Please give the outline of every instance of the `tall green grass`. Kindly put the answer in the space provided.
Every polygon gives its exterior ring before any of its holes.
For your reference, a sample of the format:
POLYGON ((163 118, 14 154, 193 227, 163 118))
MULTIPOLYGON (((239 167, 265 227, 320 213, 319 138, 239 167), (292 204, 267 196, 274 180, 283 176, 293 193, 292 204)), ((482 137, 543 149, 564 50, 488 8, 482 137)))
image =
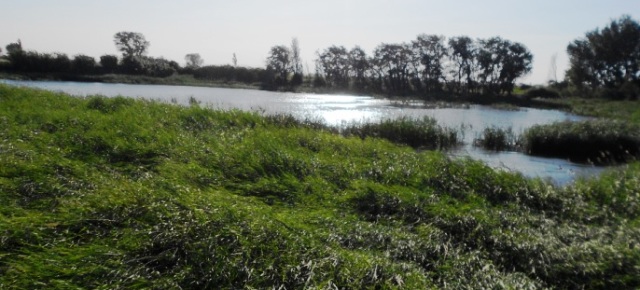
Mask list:
POLYGON ((284 117, 267 118, 250 112, 209 110, 196 105, 185 107, 121 98, 88 97, 83 99, 37 90, 0 86, 0 289, 133 289, 306 288, 373 289, 598 288, 631 289, 640 287, 640 214, 640 168, 638 164, 563 188, 508 172, 496 171, 474 160, 451 160, 439 152, 419 151, 378 138, 346 137, 313 125, 300 125, 284 117))
POLYGON ((340 131, 347 136, 357 136, 361 138, 372 137, 383 138, 393 142, 408 145, 415 148, 438 149, 446 149, 457 145, 461 142, 459 134, 456 130, 440 126, 434 118, 426 117, 422 119, 416 119, 408 117, 401 117, 397 119, 387 119, 377 122, 355 123, 347 126, 340 131))
POLYGON ((514 150, 518 149, 519 141, 511 128, 506 129, 495 127, 490 127, 483 130, 480 136, 476 137, 474 141, 474 146, 481 147, 488 150, 500 151, 509 150, 514 150))
POLYGON ((521 138, 526 153, 537 155, 567 158, 573 161, 599 164, 622 163, 635 160, 640 156, 640 126, 628 122, 607 120, 591 120, 579 122, 561 122, 548 125, 542 125, 534 126, 526 130, 521 138))

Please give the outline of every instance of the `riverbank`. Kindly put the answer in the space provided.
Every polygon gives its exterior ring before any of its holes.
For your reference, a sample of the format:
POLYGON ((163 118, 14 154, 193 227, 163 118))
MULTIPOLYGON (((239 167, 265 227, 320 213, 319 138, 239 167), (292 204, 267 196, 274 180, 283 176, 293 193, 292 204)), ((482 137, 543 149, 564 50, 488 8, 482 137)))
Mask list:
POLYGON ((419 151, 375 138, 345 137, 290 118, 266 118, 252 112, 208 110, 195 105, 186 107, 122 98, 76 98, 56 93, 0 85, 0 249, 0 289, 128 288, 322 288, 445 289, 474 288, 639 288, 640 247, 635 241, 640 240, 640 165, 634 165, 564 187, 556 187, 542 180, 532 180, 515 173, 497 171, 472 160, 453 160, 435 151, 419 151))
POLYGON ((109 74, 97 75, 52 74, 39 74, 35 73, 20 75, 16 74, 0 73, 0 79, 17 80, 59 81, 89 82, 108 83, 135 84, 166 85, 205 87, 235 88, 242 89, 260 89, 260 84, 250 84, 235 82, 220 82, 200 80, 195 78, 191 75, 187 74, 175 74, 171 76, 163 78, 139 75, 109 74))

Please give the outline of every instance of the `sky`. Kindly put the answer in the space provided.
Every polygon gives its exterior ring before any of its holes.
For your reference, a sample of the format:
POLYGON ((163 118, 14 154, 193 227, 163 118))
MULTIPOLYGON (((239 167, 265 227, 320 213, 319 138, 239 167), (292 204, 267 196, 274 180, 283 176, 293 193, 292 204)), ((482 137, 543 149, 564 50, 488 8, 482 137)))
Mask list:
POLYGON ((568 66, 567 45, 574 40, 585 37, 585 33, 608 25, 610 21, 626 14, 640 22, 640 0, 482 0, 296 0, 108 0, 2 0, 0 7, 0 46, 4 49, 6 45, 21 39, 24 49, 47 53, 60 52, 70 55, 85 54, 97 58, 106 54, 119 55, 112 38, 119 31, 141 32, 150 43, 148 55, 177 61, 184 66, 187 53, 200 53, 205 65, 231 65, 234 52, 240 66, 263 67, 270 48, 276 45, 290 45, 294 37, 298 39, 303 64, 312 72, 317 53, 333 45, 341 45, 349 49, 357 45, 371 55, 378 44, 409 42, 421 34, 435 34, 447 37, 466 36, 476 39, 497 36, 525 45, 534 56, 532 72, 516 82, 531 84, 543 84, 555 77, 561 81, 568 66), (553 68, 554 58, 556 68, 554 77, 553 68))

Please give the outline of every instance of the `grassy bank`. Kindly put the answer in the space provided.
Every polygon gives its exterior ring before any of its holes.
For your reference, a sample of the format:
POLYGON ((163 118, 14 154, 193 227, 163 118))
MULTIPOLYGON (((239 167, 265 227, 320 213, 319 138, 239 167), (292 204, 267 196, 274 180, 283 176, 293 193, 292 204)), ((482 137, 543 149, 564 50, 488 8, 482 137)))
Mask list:
POLYGON ((0 79, 21 80, 63 81, 88 82, 113 83, 134 84, 165 85, 197 86, 198 87, 218 87, 229 88, 252 89, 260 89, 260 83, 250 84, 238 82, 210 81, 197 79, 192 76, 187 74, 175 74, 168 77, 155 77, 140 75, 112 74, 88 75, 64 74, 54 74, 56 73, 44 74, 32 73, 20 75, 16 74, 0 73, 0 79))
POLYGON ((418 151, 377 138, 345 137, 318 127, 282 117, 265 118, 255 114, 236 111, 213 111, 196 106, 182 107, 123 98, 74 98, 44 91, 0 86, 0 289, 125 289, 310 288, 454 289, 505 288, 640 288, 640 217, 640 166, 636 164, 596 179, 580 181, 570 187, 558 188, 539 180, 529 180, 517 174, 492 170, 483 164, 468 160, 453 161, 438 152, 418 151))
POLYGON ((615 100, 576 98, 564 98, 562 99, 552 100, 548 101, 558 104, 563 107, 565 107, 565 110, 575 114, 586 116, 590 116, 611 119, 622 120, 626 122, 632 122, 640 125, 640 101, 624 100, 615 100))

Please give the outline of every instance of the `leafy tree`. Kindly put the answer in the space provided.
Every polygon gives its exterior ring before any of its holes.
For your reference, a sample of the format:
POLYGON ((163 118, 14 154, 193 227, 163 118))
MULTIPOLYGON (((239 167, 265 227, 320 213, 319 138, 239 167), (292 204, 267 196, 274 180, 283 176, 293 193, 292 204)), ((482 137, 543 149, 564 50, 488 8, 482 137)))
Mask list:
POLYGON ((445 45, 443 36, 431 35, 427 35, 423 34, 418 36, 416 40, 412 41, 411 46, 413 53, 413 66, 416 73, 415 79, 420 80, 415 83, 419 86, 423 86, 427 93, 442 90, 442 84, 445 78, 443 64, 444 60, 447 55, 447 50, 445 45))
POLYGON ((80 74, 88 74, 95 73, 97 64, 94 58, 90 56, 84 55, 76 55, 72 61, 71 62, 72 71, 75 73, 80 74))
POLYGON ((114 34, 114 41, 117 49, 123 53, 123 57, 128 57, 141 56, 146 54, 148 48, 150 43, 146 41, 144 36, 140 33, 134 32, 129 32, 124 31, 114 34))
POLYGON ((321 66, 321 70, 324 74, 324 78, 328 86, 332 87, 345 88, 348 86, 349 80, 349 75, 350 63, 349 54, 344 46, 332 46, 322 51, 324 52, 318 54, 318 64, 321 66))
POLYGON ((364 50, 357 46, 349 51, 349 62, 350 70, 349 68, 350 76, 353 80, 353 84, 355 88, 360 90, 365 88, 367 84, 367 73, 370 68, 370 64, 366 54, 364 50))
POLYGON ((412 54, 411 47, 406 44, 382 44, 375 48, 373 59, 372 58, 373 69, 379 78, 381 87, 391 93, 399 93, 404 94, 410 91, 409 79, 411 75, 409 70, 409 66, 412 58, 412 54))
POLYGON ((291 52, 289 48, 285 46, 279 45, 271 48, 269 55, 267 58, 267 71, 273 72, 273 79, 268 81, 272 82, 276 87, 286 85, 288 84, 288 76, 292 71, 291 56, 291 52))
POLYGON ((476 52, 475 42, 470 38, 466 36, 450 38, 448 42, 449 52, 449 59, 451 62, 451 73, 453 77, 454 90, 460 93, 470 93, 473 88, 475 68, 476 52))
POLYGON ((200 67, 204 62, 204 61, 198 53, 190 53, 185 56, 186 63, 186 67, 191 69, 195 69, 200 67))
POLYGON ((532 55, 524 45, 510 42, 499 37, 494 37, 489 39, 479 41, 479 47, 477 55, 478 69, 478 78, 485 94, 504 93, 511 93, 514 87, 515 79, 531 71, 532 55))
POLYGON ((17 42, 8 44, 6 47, 7 54, 12 55, 10 54, 16 53, 23 52, 22 44, 20 39, 18 39, 17 42))
POLYGON ((100 64, 104 73, 115 73, 118 69, 118 60, 117 56, 113 55, 104 55, 100 57, 100 64))
POLYGON ((613 89, 620 89, 624 84, 626 88, 633 86, 640 86, 640 25, 629 16, 622 16, 620 19, 614 20, 602 30, 596 29, 586 34, 585 38, 574 40, 567 48, 570 60, 570 67, 566 76, 570 83, 579 88, 588 87, 592 89, 600 88, 613 89))

